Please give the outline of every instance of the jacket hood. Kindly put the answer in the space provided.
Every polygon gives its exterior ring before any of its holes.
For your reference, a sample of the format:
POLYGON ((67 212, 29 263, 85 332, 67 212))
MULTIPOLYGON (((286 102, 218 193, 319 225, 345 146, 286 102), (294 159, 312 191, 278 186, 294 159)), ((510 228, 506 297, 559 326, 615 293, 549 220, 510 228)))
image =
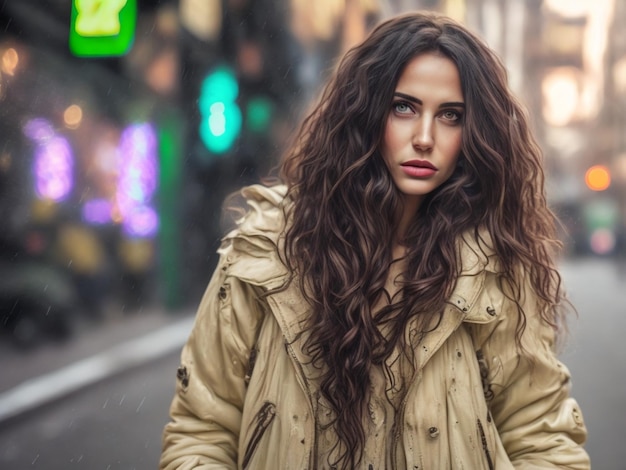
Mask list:
POLYGON ((285 223, 285 211, 287 189, 286 185, 278 185, 269 187, 261 185, 252 185, 242 189, 241 193, 249 207, 244 216, 237 221, 237 227, 224 237, 219 252, 226 255, 229 263, 229 271, 235 276, 250 284, 271 289, 281 286, 288 277, 288 270, 280 258, 279 251, 283 244, 285 223))

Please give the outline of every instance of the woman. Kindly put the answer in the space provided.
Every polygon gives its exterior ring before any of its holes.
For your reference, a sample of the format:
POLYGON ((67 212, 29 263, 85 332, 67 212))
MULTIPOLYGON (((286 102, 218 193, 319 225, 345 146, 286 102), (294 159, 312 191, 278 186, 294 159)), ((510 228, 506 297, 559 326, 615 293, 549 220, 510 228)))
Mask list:
POLYGON ((222 243, 220 262, 200 306, 194 329, 183 351, 170 422, 165 428, 161 468, 346 469, 432 469, 590 468, 583 444, 587 433, 576 402, 569 395, 569 373, 552 351, 563 325, 561 281, 555 267, 556 242, 553 217, 545 202, 540 152, 528 128, 526 115, 507 89, 505 71, 497 58, 482 42, 457 23, 438 15, 418 13, 393 18, 379 25, 364 42, 346 54, 322 94, 320 102, 304 122, 280 169, 284 185, 247 187, 242 191, 251 209, 222 243))

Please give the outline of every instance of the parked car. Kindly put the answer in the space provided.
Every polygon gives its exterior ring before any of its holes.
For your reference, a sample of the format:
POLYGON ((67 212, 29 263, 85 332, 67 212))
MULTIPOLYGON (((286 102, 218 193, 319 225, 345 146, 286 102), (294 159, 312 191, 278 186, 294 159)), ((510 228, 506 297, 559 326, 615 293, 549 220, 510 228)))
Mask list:
POLYGON ((79 304, 76 288, 67 274, 57 266, 47 263, 45 259, 30 254, 21 242, 9 241, 5 238, 0 245, 0 334, 7 337, 19 347, 30 348, 42 341, 53 340, 64 340, 70 337, 79 304))
POLYGON ((3 333, 9 336, 18 347, 32 347, 43 340, 66 340, 71 334, 77 299, 72 285, 63 274, 48 266, 32 262, 15 264, 0 262, 0 325, 3 333))

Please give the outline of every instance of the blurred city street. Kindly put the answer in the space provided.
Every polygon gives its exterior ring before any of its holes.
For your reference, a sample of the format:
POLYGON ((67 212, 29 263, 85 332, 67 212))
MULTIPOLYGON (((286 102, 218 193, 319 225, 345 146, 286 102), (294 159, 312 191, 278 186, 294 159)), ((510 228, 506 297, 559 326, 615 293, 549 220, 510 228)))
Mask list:
POLYGON ((626 353, 623 348, 626 314, 626 0, 175 0, 125 0, 111 3, 74 0, 0 0, 0 371, 0 470, 155 469, 160 453, 160 437, 174 388, 179 352, 191 328, 193 315, 215 266, 218 241, 233 224, 224 202, 229 194, 272 173, 298 124, 340 56, 360 41, 375 24, 392 15, 417 9, 439 11, 466 25, 492 47, 506 67, 511 89, 526 107, 544 157, 547 201, 562 222, 558 234, 565 246, 562 272, 567 292, 580 316, 570 319, 570 337, 561 357, 573 374, 572 394, 579 402, 589 429, 588 449, 594 470, 626 470, 626 447, 621 441, 626 412, 626 353), (119 6, 114 15, 105 6, 119 6))

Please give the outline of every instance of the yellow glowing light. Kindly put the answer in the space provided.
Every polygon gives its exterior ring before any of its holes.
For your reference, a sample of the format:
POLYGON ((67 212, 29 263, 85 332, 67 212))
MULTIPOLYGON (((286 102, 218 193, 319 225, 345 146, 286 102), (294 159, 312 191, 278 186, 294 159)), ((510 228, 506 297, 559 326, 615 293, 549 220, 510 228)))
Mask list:
POLYGON ((608 168, 602 165, 595 165, 588 169, 585 175, 585 180, 586 184, 591 190, 596 191, 604 191, 610 186, 611 182, 611 177, 608 168))
POLYGON ((64 119, 65 125, 69 128, 73 129, 77 128, 80 124, 82 120, 83 114, 82 110, 80 106, 74 104, 68 107, 64 112, 64 119))
POLYGON ((585 16, 593 5, 593 2, 589 0, 545 0, 545 6, 550 10, 564 17, 575 18, 585 16))
POLYGON ((221 32, 222 22, 222 2, 219 0, 180 0, 179 5, 180 22, 193 34, 199 38, 205 40, 212 40, 217 38, 221 32))
POLYGON ((17 52, 14 48, 8 48, 2 56, 1 67, 1 71, 9 75, 14 75, 17 66, 19 61, 19 56, 17 52))
POLYGON ((120 12, 126 4, 128 0, 109 0, 105 2, 97 0, 76 0, 75 4, 77 11, 77 15, 75 29, 78 34, 85 37, 100 36, 114 36, 119 34, 121 29, 120 18, 120 12))
POLYGON ((543 108, 543 115, 547 123, 556 126, 564 126, 571 122, 577 115, 580 99, 579 71, 572 68, 565 67, 555 69, 548 73, 544 78, 542 82, 543 108))

